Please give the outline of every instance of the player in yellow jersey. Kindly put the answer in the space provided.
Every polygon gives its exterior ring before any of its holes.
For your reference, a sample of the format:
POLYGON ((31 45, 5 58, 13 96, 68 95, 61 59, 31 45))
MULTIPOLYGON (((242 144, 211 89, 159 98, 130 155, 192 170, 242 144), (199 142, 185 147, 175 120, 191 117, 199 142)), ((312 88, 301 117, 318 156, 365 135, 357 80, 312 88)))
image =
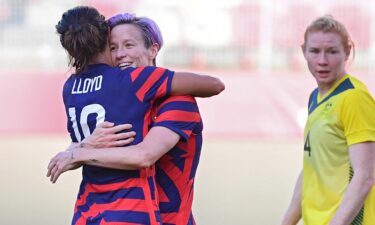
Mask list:
POLYGON ((325 16, 317 19, 306 29, 302 50, 310 71, 319 86, 311 93, 308 105, 309 114, 304 133, 305 140, 303 169, 297 181, 291 203, 282 221, 283 225, 297 224, 301 217, 304 225, 375 225, 375 196, 374 179, 375 157, 375 103, 364 84, 346 72, 345 65, 354 46, 345 27, 331 16, 325 16))

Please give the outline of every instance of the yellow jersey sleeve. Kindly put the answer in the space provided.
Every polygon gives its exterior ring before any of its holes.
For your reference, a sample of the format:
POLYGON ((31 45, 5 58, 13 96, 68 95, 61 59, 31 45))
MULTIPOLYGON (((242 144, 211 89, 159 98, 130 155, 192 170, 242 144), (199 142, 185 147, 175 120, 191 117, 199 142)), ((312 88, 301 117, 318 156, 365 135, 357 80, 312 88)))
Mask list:
POLYGON ((344 100, 341 109, 341 120, 346 138, 348 146, 358 143, 369 141, 375 141, 375 103, 373 98, 367 91, 359 89, 354 89, 349 91, 344 100))

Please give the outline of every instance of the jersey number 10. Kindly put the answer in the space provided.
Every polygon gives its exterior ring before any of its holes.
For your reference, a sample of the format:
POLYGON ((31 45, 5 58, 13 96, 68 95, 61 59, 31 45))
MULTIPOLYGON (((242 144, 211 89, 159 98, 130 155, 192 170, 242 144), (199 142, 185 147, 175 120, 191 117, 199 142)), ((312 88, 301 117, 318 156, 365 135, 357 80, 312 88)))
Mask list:
POLYGON ((104 107, 98 104, 91 104, 84 107, 79 115, 76 114, 76 109, 73 107, 69 108, 68 112, 69 112, 70 121, 72 122, 72 127, 74 131, 75 136, 78 142, 80 142, 83 140, 79 131, 78 125, 81 129, 85 138, 91 135, 91 133, 87 122, 89 114, 96 114, 96 122, 95 126, 100 123, 104 122, 105 116, 105 111, 104 107), (79 124, 77 121, 79 117, 79 124))

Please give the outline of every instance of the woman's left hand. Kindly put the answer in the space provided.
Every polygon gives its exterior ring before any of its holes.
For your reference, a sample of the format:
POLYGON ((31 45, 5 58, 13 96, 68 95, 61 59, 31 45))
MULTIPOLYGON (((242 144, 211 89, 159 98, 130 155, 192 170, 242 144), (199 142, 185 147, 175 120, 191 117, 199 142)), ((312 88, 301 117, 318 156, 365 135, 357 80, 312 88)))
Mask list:
POLYGON ((76 162, 75 163, 74 156, 75 150, 70 150, 66 151, 63 151, 59 153, 51 159, 49 164, 48 167, 47 177, 50 177, 50 182, 55 183, 61 174, 69 170, 73 170, 78 168, 82 165, 76 162))
POLYGON ((80 147, 97 148, 102 148, 119 147, 124 146, 134 141, 134 138, 136 134, 134 131, 128 131, 132 128, 132 124, 126 124, 114 125, 114 123, 109 122, 105 121, 105 122, 98 124, 94 131, 90 136, 85 138, 80 145, 80 147))

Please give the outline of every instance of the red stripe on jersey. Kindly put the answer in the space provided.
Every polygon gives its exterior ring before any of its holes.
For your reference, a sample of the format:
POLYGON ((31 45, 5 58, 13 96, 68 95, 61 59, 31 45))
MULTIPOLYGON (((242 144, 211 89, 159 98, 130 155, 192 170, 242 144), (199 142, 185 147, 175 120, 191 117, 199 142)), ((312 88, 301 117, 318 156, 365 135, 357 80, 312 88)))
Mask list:
MULTIPOLYGON (((162 219, 162 223, 165 224, 176 224, 178 213, 167 213, 163 214, 163 212, 161 215, 162 219)), ((188 223, 183 224, 185 225, 188 223)))
MULTIPOLYGON (((156 219, 155 210, 159 210, 159 204, 158 206, 159 199, 157 195, 156 186, 155 186, 154 187, 155 200, 152 200, 151 194, 151 190, 147 179, 145 179, 144 189, 146 204, 150 213, 149 212, 151 223, 151 224, 155 224, 157 220, 156 219), (153 222, 154 220, 155 222, 155 223, 153 222)), ((155 184, 156 183, 155 178, 155 165, 153 165, 149 168, 146 168, 146 170, 147 174, 152 175, 154 186, 155 184)))
POLYGON ((143 130, 142 137, 144 138, 147 134, 149 131, 149 126, 151 122, 152 118, 152 114, 153 112, 152 107, 145 113, 143 125, 143 130))
POLYGON ((165 69, 161 68, 155 68, 155 70, 151 73, 147 79, 137 92, 136 95, 139 99, 142 103, 146 94, 157 81, 161 78, 165 71, 165 69))
POLYGON ((155 95, 155 98, 161 97, 166 95, 167 89, 167 85, 168 79, 165 79, 161 85, 159 87, 155 95))
MULTIPOLYGON (((111 222, 103 221, 99 224, 102 225, 145 225, 142 223, 143 224, 139 223, 135 223, 121 222, 111 222)), ((157 223, 157 225, 160 225, 160 223, 157 223)))
MULTIPOLYGON (((189 138, 187 142, 178 142, 177 147, 186 151, 188 153, 185 155, 186 159, 184 168, 182 171, 178 168, 170 161, 170 157, 167 155, 162 156, 158 163, 158 167, 160 167, 174 182, 177 188, 181 198, 181 202, 180 209, 178 213, 169 213, 161 212, 162 222, 181 225, 179 224, 187 224, 190 218, 191 212, 194 193, 193 187, 194 185, 194 178, 190 179, 190 173, 192 169, 196 152, 196 139, 194 135, 189 138)), ((160 201, 168 199, 164 192, 163 192, 158 189, 160 201)))
POLYGON ((182 130, 189 138, 192 132, 191 130, 182 130))
POLYGON ((159 201, 162 202, 169 202, 170 200, 167 195, 164 191, 162 187, 158 184, 157 185, 157 190, 159 198, 159 201))
POLYGON ((167 111, 161 114, 157 117, 156 122, 165 121, 174 121, 179 122, 177 121, 186 122, 200 122, 200 116, 198 112, 190 112, 178 110, 169 110, 171 111, 167 111), (178 120, 175 119, 178 118, 178 120))
POLYGON ((178 110, 171 110, 161 114, 156 118, 156 122, 166 121, 171 120, 169 121, 184 122, 200 122, 201 120, 201 119, 198 112, 190 112, 178 110), (175 119, 178 118, 178 120, 175 119))
POLYGON ((131 74, 131 79, 133 83, 138 77, 142 71, 143 71, 144 67, 139 67, 134 70, 133 71, 131 74))
MULTIPOLYGON (((144 189, 144 193, 147 207, 150 211, 154 211, 159 208, 158 207, 158 201, 159 203, 158 195, 156 190, 156 186, 155 185, 154 187, 154 194, 156 199, 152 201, 151 193, 152 195, 147 179, 142 180, 146 183, 143 184, 144 189)), ((147 134, 149 130, 149 126, 151 122, 151 118, 152 108, 149 108, 144 117, 143 130, 142 137, 144 138, 147 134)), ((154 165, 149 168, 144 169, 142 170, 143 174, 147 177, 152 177, 153 179, 155 178, 155 165, 154 165)), ((154 213, 150 213, 149 212, 151 221, 156 221, 156 218, 154 213)), ((154 182, 154 186, 155 184, 156 183, 155 179, 154 182)))
MULTIPOLYGON (((106 210, 128 210, 148 213, 150 217, 151 224, 159 225, 160 223, 156 222, 155 210, 158 210, 158 199, 152 200, 151 195, 151 191, 147 179, 141 179, 137 178, 132 181, 127 181, 119 183, 102 185, 88 184, 85 189, 85 193, 77 200, 75 208, 75 214, 77 211, 78 207, 85 204, 88 194, 95 192, 103 192, 115 190, 118 190, 122 188, 129 188, 128 184, 132 187, 142 187, 144 193, 145 199, 130 199, 122 198, 110 203, 104 204, 93 204, 87 212, 82 212, 80 217, 76 223, 76 225, 82 224, 86 224, 86 220, 90 217, 94 217, 106 210)), ((155 174, 154 167, 146 168, 145 174, 155 174)))
MULTIPOLYGON (((117 183, 109 184, 98 185, 96 184, 90 184, 88 183, 85 187, 85 192, 77 199, 76 204, 75 212, 77 211, 77 207, 86 204, 86 200, 88 195, 91 193, 99 192, 97 193, 103 192, 114 191, 119 190, 124 188, 135 187, 142 187, 142 184, 139 179, 135 178, 137 179, 130 179, 126 181, 117 183)), ((148 193, 144 193, 145 195, 148 193)))
MULTIPOLYGON (((100 213, 104 213, 102 212, 110 210, 112 211, 123 210, 127 210, 150 213, 149 212, 145 202, 141 200, 137 199, 119 199, 111 203, 105 204, 94 204, 90 207, 88 211, 85 212, 81 212, 81 215, 77 223, 82 220, 86 221, 88 217, 94 217, 98 215, 100 213)), ((151 213, 149 214, 153 214, 155 213, 151 213)))
MULTIPOLYGON (((162 223, 169 223, 177 225, 187 225, 190 218, 191 213, 191 209, 185 208, 180 208, 180 211, 177 213, 171 213, 161 214, 162 219, 162 223)), ((182 205, 181 203, 181 207, 187 206, 187 204, 185 205, 186 204, 182 205)), ((190 205, 191 205, 190 201, 189 204, 190 205)))

